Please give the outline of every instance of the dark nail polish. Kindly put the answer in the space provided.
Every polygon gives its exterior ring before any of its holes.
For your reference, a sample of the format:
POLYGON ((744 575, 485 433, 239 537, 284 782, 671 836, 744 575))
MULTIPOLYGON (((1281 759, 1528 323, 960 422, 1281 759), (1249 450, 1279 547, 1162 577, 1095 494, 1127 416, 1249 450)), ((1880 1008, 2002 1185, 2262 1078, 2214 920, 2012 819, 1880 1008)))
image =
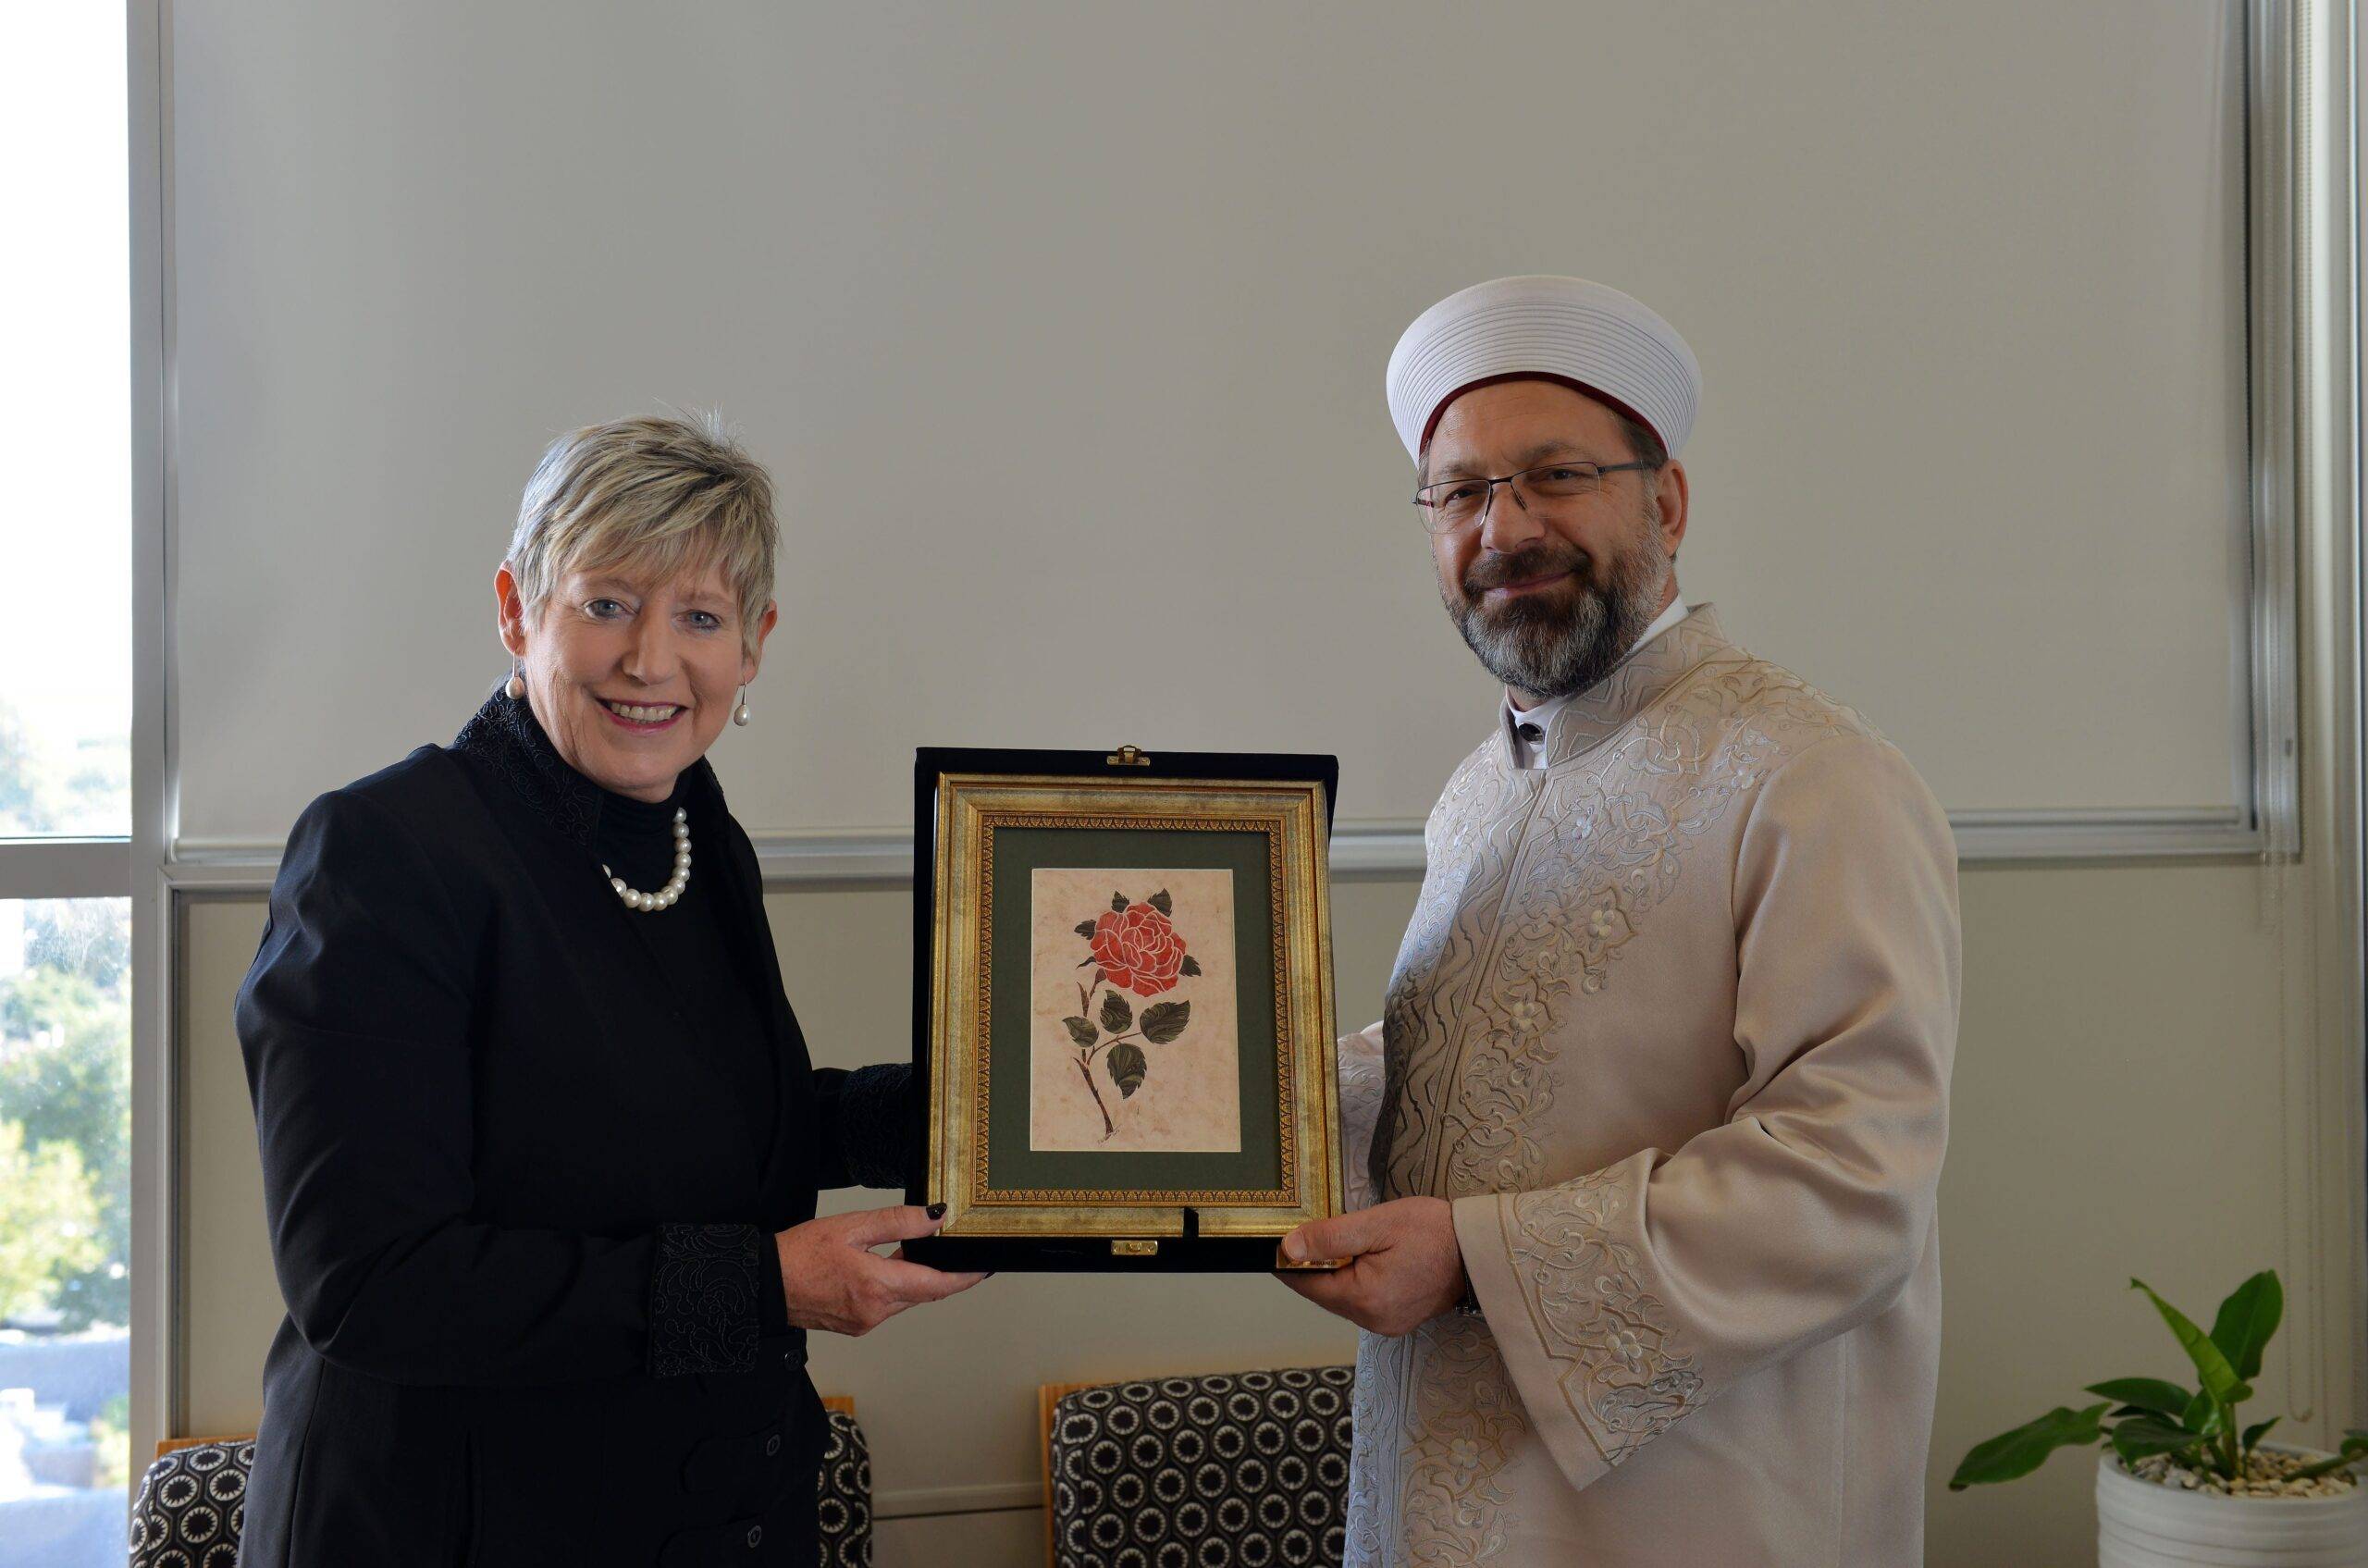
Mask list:
POLYGON ((946 1212, 946 1204, 941 1202, 932 1204, 927 1206, 926 1213, 929 1218, 932 1220, 942 1219, 946 1212))

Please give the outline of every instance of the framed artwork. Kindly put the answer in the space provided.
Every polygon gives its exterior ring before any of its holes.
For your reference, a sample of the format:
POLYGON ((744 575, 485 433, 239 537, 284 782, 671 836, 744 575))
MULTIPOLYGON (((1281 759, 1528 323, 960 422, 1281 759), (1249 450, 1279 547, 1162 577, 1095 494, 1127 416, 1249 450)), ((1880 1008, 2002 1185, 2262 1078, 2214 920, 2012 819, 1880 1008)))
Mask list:
POLYGON ((945 1267, 1071 1269, 1273 1269, 1277 1239, 1301 1223, 1339 1212, 1341 1194, 1326 851, 1338 764, 1333 757, 1144 752, 1130 746, 1109 753, 925 748, 917 757, 915 1064, 927 1091, 926 1180, 912 1201, 948 1205, 941 1233, 907 1247, 908 1255, 945 1267))

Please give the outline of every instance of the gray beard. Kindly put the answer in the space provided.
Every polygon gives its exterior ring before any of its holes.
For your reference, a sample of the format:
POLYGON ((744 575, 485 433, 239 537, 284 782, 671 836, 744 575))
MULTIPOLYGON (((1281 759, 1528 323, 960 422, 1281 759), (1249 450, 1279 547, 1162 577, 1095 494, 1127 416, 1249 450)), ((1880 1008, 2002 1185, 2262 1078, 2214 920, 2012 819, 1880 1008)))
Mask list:
POLYGON ((1543 700, 1573 695, 1594 686, 1622 661, 1659 611, 1672 563, 1650 531, 1599 580, 1593 566, 1580 581, 1578 597, 1570 605, 1537 605, 1516 599, 1490 614, 1474 595, 1448 607, 1459 630, 1486 670, 1513 690, 1543 700))

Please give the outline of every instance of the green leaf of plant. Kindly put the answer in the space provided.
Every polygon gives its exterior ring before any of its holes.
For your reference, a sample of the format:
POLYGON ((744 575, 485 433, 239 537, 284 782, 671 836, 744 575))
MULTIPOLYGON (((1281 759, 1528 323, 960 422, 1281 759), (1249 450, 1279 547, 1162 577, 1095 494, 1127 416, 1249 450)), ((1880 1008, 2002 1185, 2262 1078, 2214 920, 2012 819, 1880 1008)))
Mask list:
POLYGON ((1151 896, 1147 902, 1164 916, 1172 916, 1172 900, 1169 894, 1165 888, 1151 896))
POLYGON ((1960 1463, 1948 1485, 1953 1492, 1977 1484, 1992 1484, 2017 1478, 2033 1471, 2057 1448, 2095 1443, 2101 1436, 2101 1421, 2111 1401, 2105 1401, 2077 1411, 2061 1406, 2029 1423, 1975 1446, 1960 1463))
POLYGON ((2204 1440, 2201 1434, 2182 1426, 2144 1416, 2122 1422, 2113 1428, 2111 1435, 2113 1447, 2126 1463, 2133 1463, 2139 1459, 2189 1448, 2204 1440))
POLYGON ((2273 1417, 2245 1429, 2241 1437, 2242 1450, 2248 1453, 2251 1452, 2265 1435, 2279 1423, 2282 1417, 2273 1417))
POLYGON ((1129 1098, 1142 1083, 1147 1070, 1147 1058, 1140 1047, 1130 1043, 1120 1043, 1111 1046, 1105 1057, 1107 1073, 1119 1089, 1123 1098, 1129 1098))
POLYGON ((2368 1431, 2355 1429, 2347 1432, 2337 1454, 2332 1458, 2302 1468, 2293 1473, 2290 1479, 2316 1478, 2344 1469, 2368 1456, 2368 1431))
POLYGON ((1098 928, 1097 921, 1086 920, 1079 923, 1074 929, 1077 934, 1090 939, 1096 934, 1098 928))
POLYGON ((2217 1434, 2222 1428, 2222 1408, 2205 1392, 2199 1390, 2177 1418, 2177 1424, 2190 1431, 2202 1434, 2217 1434))
POLYGON ((2238 1403, 2251 1394, 2217 1345, 2188 1317, 2139 1279, 2132 1278, 2132 1287, 2146 1292, 2199 1371, 2203 1391, 2224 1405, 2238 1403))
POLYGON ((2249 1381, 2261 1372, 2263 1349, 2282 1321, 2283 1289, 2275 1270, 2264 1270, 2245 1280, 2221 1305, 2210 1336, 2239 1378, 2249 1381))
POLYGON ((1080 1047, 1091 1047, 1099 1037, 1099 1032, 1090 1021, 1081 1017, 1071 1016, 1062 1019, 1076 1044, 1080 1047))
POLYGON ((1128 902, 1124 894, 1114 892, 1111 907, 1114 912, 1124 912, 1128 906, 1128 902))
POLYGON ((1104 1028, 1114 1035, 1125 1032, 1132 1025, 1133 1016, 1129 1004, 1117 993, 1114 991, 1104 995, 1100 1007, 1100 1020, 1104 1028))
POLYGON ((1189 1021, 1191 1004, 1188 1002, 1159 1003, 1144 1009, 1140 1025, 1145 1037, 1150 1043, 1166 1044, 1172 1042, 1183 1032, 1189 1021))
POLYGON ((1179 968, 1179 974, 1188 977, 1194 977, 1202 974, 1202 969, 1197 959, 1188 954, 1182 958, 1179 968))
POLYGON ((2110 1380, 2087 1387, 2086 1391, 2160 1414, 2173 1421, 2179 1421, 2193 1395, 2182 1387, 2161 1379, 2131 1377, 2110 1380))

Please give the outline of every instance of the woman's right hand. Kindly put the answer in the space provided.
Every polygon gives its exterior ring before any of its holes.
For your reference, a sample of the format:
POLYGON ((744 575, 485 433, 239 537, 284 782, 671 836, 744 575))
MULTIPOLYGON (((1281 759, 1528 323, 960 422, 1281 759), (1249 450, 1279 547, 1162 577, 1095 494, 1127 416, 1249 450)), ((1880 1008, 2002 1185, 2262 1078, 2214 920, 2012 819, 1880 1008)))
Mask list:
POLYGON ((905 1260, 900 1253, 883 1258, 869 1248, 932 1235, 944 1221, 919 1205, 894 1205, 814 1219, 774 1235, 789 1323, 797 1327, 859 1337, 911 1305, 941 1300, 970 1288, 985 1278, 985 1274, 943 1271, 905 1260))

